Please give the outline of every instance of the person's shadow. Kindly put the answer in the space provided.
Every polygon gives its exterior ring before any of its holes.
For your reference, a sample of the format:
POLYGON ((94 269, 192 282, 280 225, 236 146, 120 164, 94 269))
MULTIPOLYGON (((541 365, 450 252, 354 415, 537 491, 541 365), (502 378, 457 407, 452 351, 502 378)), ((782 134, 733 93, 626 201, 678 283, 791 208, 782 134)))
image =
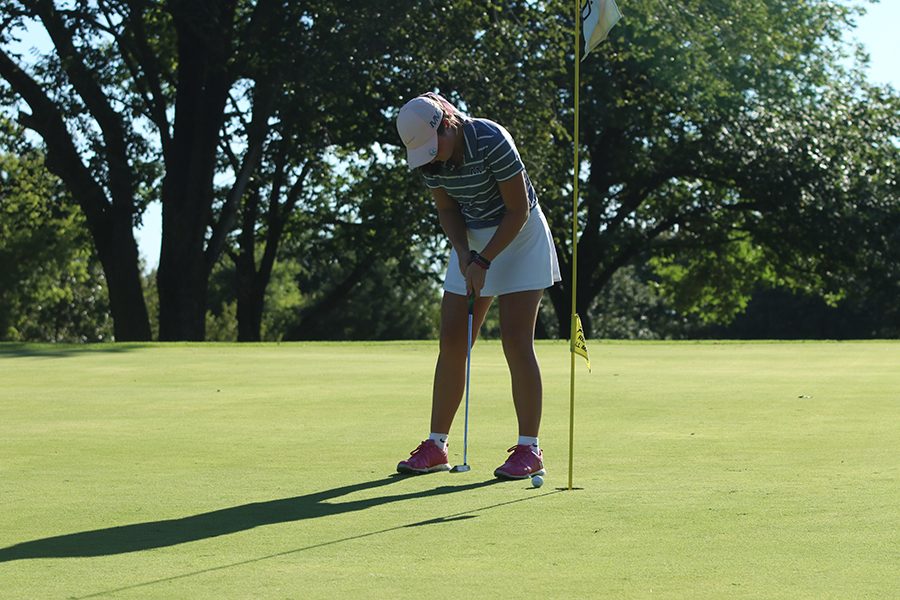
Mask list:
MULTIPOLYGON (((170 546, 234 533, 265 525, 303 520, 361 510, 397 501, 443 495, 489 486, 500 481, 495 479, 466 484, 441 486, 433 489, 332 504, 327 501, 344 495, 385 486, 409 478, 396 474, 385 478, 364 482, 300 496, 242 505, 175 519, 141 523, 74 533, 23 542, 0 549, 0 562, 37 558, 94 557, 133 552, 170 546)), ((419 524, 443 521, 439 518, 425 521, 419 524)))

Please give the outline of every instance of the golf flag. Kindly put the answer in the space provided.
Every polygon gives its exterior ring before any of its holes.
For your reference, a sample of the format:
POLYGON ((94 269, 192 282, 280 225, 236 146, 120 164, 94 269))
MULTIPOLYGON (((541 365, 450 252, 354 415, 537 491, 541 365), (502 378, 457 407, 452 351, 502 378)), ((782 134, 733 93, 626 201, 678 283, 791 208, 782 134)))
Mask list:
POLYGON ((573 337, 573 352, 581 356, 585 359, 589 373, 591 370, 590 361, 587 350, 585 338, 581 321, 579 315, 575 313, 576 333, 573 337))
POLYGON ((574 141, 572 223, 571 297, 570 348, 570 389, 568 489, 573 490, 574 454, 575 371, 575 354, 581 355, 585 360, 590 372, 590 364, 582 324, 576 310, 577 289, 579 188, 579 123, 580 89, 581 36, 583 31, 585 43, 585 56, 607 38, 610 31, 621 18, 621 14, 614 0, 574 0, 574 47, 575 53, 574 76, 574 141))
POLYGON ((598 45, 607 38, 609 32, 622 16, 615 0, 587 0, 582 9, 582 20, 585 43, 585 52, 583 59, 598 45))

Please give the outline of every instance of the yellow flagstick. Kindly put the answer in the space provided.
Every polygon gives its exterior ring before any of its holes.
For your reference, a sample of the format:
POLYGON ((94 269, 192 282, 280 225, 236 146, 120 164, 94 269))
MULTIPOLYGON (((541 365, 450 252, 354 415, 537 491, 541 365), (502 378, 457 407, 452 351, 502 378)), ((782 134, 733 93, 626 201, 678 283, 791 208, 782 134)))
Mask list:
POLYGON ((575 35, 574 39, 575 45, 574 134, 574 170, 572 248, 571 291, 570 356, 570 410, 568 488, 571 492, 573 485, 574 425, 575 390, 575 349, 574 342, 576 334, 576 322, 577 260, 578 230, 577 221, 579 190, 579 111, 580 67, 581 57, 580 48, 581 26, 581 0, 575 0, 575 35))
POLYGON ((585 38, 586 43, 585 56, 598 45, 607 38, 609 32, 622 16, 614 0, 585 0, 585 10, 581 5, 582 0, 575 0, 575 36, 574 143, 573 225, 572 230, 571 320, 570 327, 570 413, 568 490, 573 490, 575 371, 575 353, 582 355, 590 372, 590 362, 580 319, 576 311, 577 289, 577 264, 578 232, 577 221, 579 194, 579 135, 581 38, 582 18, 586 27, 585 38))

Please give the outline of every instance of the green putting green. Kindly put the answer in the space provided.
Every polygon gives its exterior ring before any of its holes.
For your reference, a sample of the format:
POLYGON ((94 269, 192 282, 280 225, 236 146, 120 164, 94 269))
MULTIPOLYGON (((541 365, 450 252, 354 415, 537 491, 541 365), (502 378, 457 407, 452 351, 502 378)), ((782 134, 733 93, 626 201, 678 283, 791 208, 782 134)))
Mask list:
MULTIPOLYGON (((538 342, 546 392, 541 437, 548 474, 543 488, 491 478, 516 438, 508 375, 499 342, 478 342, 473 353, 468 473, 394 477, 394 466, 426 436, 437 342, 261 344, 123 344, 100 346, 0 345, 0 598, 512 598, 898 598, 900 588, 900 343, 631 343, 589 342, 593 374, 576 362, 575 488, 567 492, 570 378, 567 343, 538 342)), ((451 464, 462 461, 462 412, 450 438, 451 464)))

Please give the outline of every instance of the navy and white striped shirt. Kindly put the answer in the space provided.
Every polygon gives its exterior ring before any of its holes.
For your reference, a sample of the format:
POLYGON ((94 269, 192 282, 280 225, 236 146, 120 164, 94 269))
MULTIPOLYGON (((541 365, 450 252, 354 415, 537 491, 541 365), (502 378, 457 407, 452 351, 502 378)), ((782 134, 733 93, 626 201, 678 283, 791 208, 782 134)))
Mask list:
POLYGON ((459 205, 467 227, 475 229, 485 228, 498 225, 506 211, 498 185, 523 171, 530 211, 537 205, 537 197, 512 138, 504 127, 488 119, 471 119, 464 122, 463 129, 465 143, 463 164, 455 168, 445 164, 436 175, 422 174, 429 189, 443 188, 459 205))

